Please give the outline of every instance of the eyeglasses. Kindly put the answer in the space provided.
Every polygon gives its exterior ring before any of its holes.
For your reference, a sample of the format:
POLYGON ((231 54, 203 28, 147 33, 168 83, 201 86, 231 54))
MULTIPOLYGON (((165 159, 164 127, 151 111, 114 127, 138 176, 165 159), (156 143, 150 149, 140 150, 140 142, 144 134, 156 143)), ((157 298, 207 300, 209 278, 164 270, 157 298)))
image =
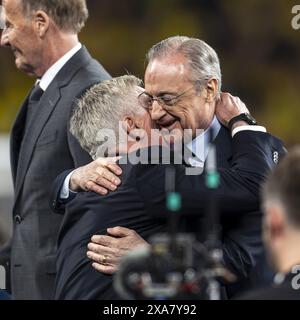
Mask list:
POLYGON ((177 95, 175 96, 170 94, 166 94, 159 96, 154 96, 146 92, 141 93, 138 97, 138 99, 142 106, 146 109, 152 109, 152 104, 153 106, 154 101, 157 101, 159 105, 163 107, 166 106, 173 106, 177 103, 179 98, 181 97, 193 87, 192 87, 177 95))

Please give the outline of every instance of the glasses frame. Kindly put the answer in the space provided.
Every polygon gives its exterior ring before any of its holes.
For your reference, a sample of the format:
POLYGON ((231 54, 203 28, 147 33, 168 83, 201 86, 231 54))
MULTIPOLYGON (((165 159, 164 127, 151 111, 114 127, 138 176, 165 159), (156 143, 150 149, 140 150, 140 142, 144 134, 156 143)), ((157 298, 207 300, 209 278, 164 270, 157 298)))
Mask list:
POLYGON ((187 89, 181 93, 175 96, 171 99, 167 99, 170 101, 166 102, 162 97, 153 95, 150 94, 145 91, 140 94, 139 93, 138 99, 140 103, 145 109, 150 110, 151 110, 154 102, 155 100, 161 107, 168 106, 166 107, 171 107, 177 104, 179 98, 183 96, 185 93, 194 88, 194 86, 187 89), (148 96, 151 100, 151 106, 147 106, 142 102, 141 97, 144 95, 148 96), (173 101, 175 102, 170 102, 173 101))

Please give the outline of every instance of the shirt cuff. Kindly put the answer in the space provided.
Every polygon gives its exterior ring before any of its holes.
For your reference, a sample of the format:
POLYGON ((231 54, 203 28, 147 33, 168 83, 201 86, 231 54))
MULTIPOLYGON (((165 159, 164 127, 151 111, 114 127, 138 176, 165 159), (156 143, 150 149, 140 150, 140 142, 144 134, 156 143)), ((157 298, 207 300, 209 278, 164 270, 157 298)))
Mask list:
POLYGON ((266 128, 262 126, 252 125, 247 125, 243 126, 240 126, 232 130, 232 137, 233 137, 239 132, 244 131, 248 130, 246 131, 251 131, 262 132, 266 133, 267 132, 266 128))
POLYGON ((68 174, 68 175, 65 179, 62 187, 60 193, 60 200, 65 200, 69 199, 70 196, 75 197, 73 196, 77 193, 72 191, 69 188, 69 184, 71 176, 75 170, 68 174))

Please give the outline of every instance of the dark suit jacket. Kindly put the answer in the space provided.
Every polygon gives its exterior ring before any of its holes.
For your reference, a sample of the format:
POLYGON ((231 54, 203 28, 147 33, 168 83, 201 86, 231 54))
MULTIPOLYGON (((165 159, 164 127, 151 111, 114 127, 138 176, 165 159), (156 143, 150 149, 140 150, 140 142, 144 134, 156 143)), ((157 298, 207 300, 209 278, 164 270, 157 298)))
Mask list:
MULTIPOLYGON (((66 213, 59 239, 58 270, 56 292, 56 299, 102 299, 115 297, 112 287, 112 277, 98 273, 91 268, 91 262, 86 258, 87 244, 93 234, 105 234, 108 227, 121 226, 132 228, 145 238, 164 228, 165 223, 157 218, 165 213, 165 192, 164 188, 165 174, 165 166, 161 165, 129 165, 123 166, 122 186, 116 191, 104 197, 99 196, 93 193, 80 193, 75 199, 66 205, 66 213)), ((221 176, 221 185, 217 194, 222 216, 224 261, 227 267, 231 269, 239 278, 239 285, 248 278, 250 273, 263 254, 263 250, 261 238, 261 214, 259 210, 259 192, 260 184, 274 165, 273 158, 273 152, 284 153, 281 142, 277 139, 268 134, 255 132, 240 132, 232 140, 227 129, 222 128, 215 141, 218 153, 218 165, 221 176)), ((186 176, 184 166, 176 166, 177 188, 183 198, 184 213, 193 212, 203 217, 206 206, 207 192, 203 176, 186 176)), ((61 185, 68 172, 65 172, 57 178, 53 186, 52 196, 53 204, 57 204, 61 185)), ((52 208, 58 212, 62 212, 64 207, 56 205, 52 208)), ((187 231, 191 229, 188 220, 187 231)))
MULTIPOLYGON (((293 288, 292 284, 294 279, 295 281, 296 274, 290 273, 286 275, 285 279, 282 283, 278 285, 274 283, 270 285, 256 290, 248 293, 238 298, 238 300, 300 300, 300 289, 293 288)), ((296 282, 299 286, 299 275, 296 282)))
POLYGON ((92 59, 84 47, 75 54, 64 66, 56 76, 43 95, 39 103, 35 108, 34 119, 30 125, 27 133, 23 138, 23 133, 26 117, 28 96, 21 108, 13 127, 11 135, 11 164, 15 195, 15 201, 13 209, 14 227, 12 241, 6 252, 11 259, 11 276, 12 292, 15 299, 50 299, 53 295, 54 279, 55 281, 56 244, 58 232, 62 219, 60 215, 53 215, 49 207, 49 200, 50 186, 57 175, 64 170, 76 167, 88 163, 91 159, 69 132, 68 125, 74 101, 82 94, 84 90, 94 84, 110 77, 109 75, 97 61, 92 59))
POLYGON ((0 289, 0 300, 10 300, 11 299, 9 295, 8 295, 6 291, 0 289))

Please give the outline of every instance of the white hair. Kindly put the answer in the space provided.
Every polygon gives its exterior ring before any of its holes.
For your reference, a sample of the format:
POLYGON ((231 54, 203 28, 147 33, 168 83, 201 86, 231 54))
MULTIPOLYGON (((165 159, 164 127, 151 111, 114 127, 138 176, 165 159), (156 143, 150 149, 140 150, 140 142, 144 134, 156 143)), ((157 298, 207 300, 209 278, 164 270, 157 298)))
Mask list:
POLYGON ((118 133, 119 123, 124 117, 141 113, 145 110, 139 103, 137 98, 138 88, 142 84, 141 80, 133 76, 126 75, 102 82, 93 86, 85 92, 83 96, 78 100, 70 122, 70 131, 75 137, 83 148, 95 159, 102 145, 111 148, 115 148, 119 137, 118 133))
POLYGON ((209 79, 214 78, 218 81, 218 91, 221 92, 222 78, 220 64, 218 56, 214 49, 202 40, 183 36, 175 36, 166 39, 153 46, 148 52, 146 56, 148 63, 158 58, 162 58, 180 53, 187 59, 191 74, 191 81, 198 83, 202 87, 209 79))

